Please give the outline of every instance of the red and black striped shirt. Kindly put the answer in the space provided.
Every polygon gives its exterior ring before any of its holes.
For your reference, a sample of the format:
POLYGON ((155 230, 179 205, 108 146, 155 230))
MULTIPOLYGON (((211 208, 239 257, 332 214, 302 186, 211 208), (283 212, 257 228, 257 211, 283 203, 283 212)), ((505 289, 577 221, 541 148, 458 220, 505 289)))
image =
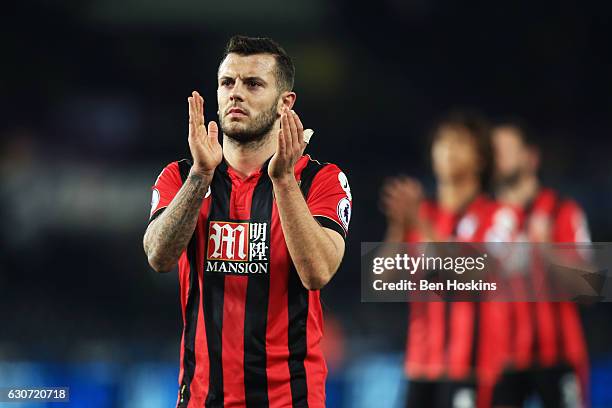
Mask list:
MULTIPOLYGON (((536 367, 549 367, 561 364, 570 364, 578 371, 584 386, 588 369, 588 356, 582 326, 576 304, 569 302, 514 302, 511 311, 511 328, 510 369, 521 370, 536 367)), ((590 235, 585 215, 579 205, 572 200, 562 198, 552 189, 542 189, 531 203, 524 208, 515 208, 520 224, 520 240, 531 241, 530 226, 532 222, 544 221, 550 227, 550 241, 558 243, 579 243, 590 242, 590 235)), ((541 270, 535 262, 531 269, 531 277, 536 281, 541 270)))
MULTIPOLYGON (((323 322, 319 291, 309 291, 304 288, 289 255, 273 193, 272 183, 267 173, 268 160, 260 170, 243 180, 223 161, 217 168, 201 208, 194 234, 179 260, 180 296, 184 327, 181 341, 178 407, 325 407, 325 382, 327 370, 320 346, 323 322)), ((346 176, 334 164, 322 164, 305 155, 296 163, 295 174, 312 215, 323 226, 346 236, 352 205, 352 199, 346 176)), ((174 197, 189 173, 190 163, 185 160, 168 164, 154 184, 151 220, 158 216, 174 197)))
MULTIPOLYGON (((503 305, 489 302, 414 302, 410 303, 405 369, 409 379, 425 381, 439 381, 444 380, 459 381, 474 380, 493 375, 502 363, 500 349, 504 348, 504 341, 497 327, 499 320, 507 316, 503 305)), ((457 213, 446 211, 434 202, 425 202, 420 208, 420 217, 428 221, 442 241, 471 242, 503 242, 511 240, 516 227, 516 216, 511 209, 501 206, 484 195, 480 195, 473 200, 464 211, 457 213)), ((423 238, 414 230, 408 230, 405 235, 405 242, 419 242, 423 238)))

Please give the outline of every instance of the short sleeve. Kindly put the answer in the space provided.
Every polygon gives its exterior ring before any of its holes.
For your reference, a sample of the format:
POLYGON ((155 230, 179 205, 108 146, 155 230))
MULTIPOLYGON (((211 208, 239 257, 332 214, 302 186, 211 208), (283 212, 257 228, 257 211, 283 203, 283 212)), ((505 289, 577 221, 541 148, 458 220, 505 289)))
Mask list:
POLYGON ((328 164, 317 173, 314 178, 307 197, 307 204, 313 216, 319 223, 323 227, 332 229, 345 238, 348 231, 352 209, 352 196, 347 177, 336 165, 328 164))
POLYGON ((150 222, 157 218, 170 203, 181 187, 182 185, 182 181, 177 161, 166 166, 158 176, 152 188, 151 209, 149 222, 150 222))

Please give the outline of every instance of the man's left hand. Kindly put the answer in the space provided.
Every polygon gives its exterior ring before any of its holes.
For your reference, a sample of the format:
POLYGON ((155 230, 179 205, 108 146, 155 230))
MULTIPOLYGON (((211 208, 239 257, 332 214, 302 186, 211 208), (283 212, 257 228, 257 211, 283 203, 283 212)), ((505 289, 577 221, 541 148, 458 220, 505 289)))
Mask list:
POLYGON ((281 117, 281 129, 279 130, 277 142, 277 149, 268 166, 268 174, 273 181, 287 181, 294 178, 294 166, 302 155, 306 147, 304 139, 304 128, 298 116, 294 111, 284 107, 281 117))

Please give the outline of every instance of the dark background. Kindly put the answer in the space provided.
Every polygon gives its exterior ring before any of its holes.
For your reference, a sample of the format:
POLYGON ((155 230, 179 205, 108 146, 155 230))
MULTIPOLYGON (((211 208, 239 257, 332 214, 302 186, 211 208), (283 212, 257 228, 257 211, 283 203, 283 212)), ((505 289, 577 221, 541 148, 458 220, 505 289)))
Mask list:
MULTIPOLYGON (((177 369, 181 325, 176 272, 160 276, 148 268, 141 243, 149 212, 150 187, 165 164, 188 155, 186 98, 194 88, 204 94, 207 119, 216 119, 216 70, 226 41, 235 33, 272 37, 282 44, 296 63, 297 113, 316 132, 308 151, 314 158, 338 164, 349 177, 354 199, 353 216, 344 265, 323 293, 326 312, 336 332, 338 361, 331 364, 332 377, 344 381, 354 361, 388 351, 401 352, 405 343, 406 307, 400 304, 361 304, 359 288, 360 242, 382 240, 385 222, 376 205, 383 178, 402 172, 419 178, 432 190, 426 135, 435 119, 453 107, 476 107, 492 118, 514 114, 525 118, 537 133, 543 154, 542 176, 547 184, 576 199, 587 212, 594 242, 612 240, 610 139, 612 6, 607 3, 562 2, 470 2, 381 0, 374 3, 307 1, 160 2, 96 0, 52 2, 36 1, 5 5, 1 16, 0 139, 1 246, 0 251, 0 376, 26 361, 70 368, 93 361, 125 365, 163 360, 177 369)), ((594 367, 612 358, 611 305, 600 303, 583 312, 594 367)), ((128 406, 123 396, 98 406, 128 406)), ((341 392, 344 405, 351 399, 341 392)))

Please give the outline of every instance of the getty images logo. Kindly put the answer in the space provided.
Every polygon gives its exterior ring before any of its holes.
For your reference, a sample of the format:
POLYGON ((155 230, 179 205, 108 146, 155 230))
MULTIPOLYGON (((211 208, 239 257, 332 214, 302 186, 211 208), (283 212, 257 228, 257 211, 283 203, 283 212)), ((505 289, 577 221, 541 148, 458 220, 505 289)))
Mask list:
POLYGON ((269 263, 269 234, 267 222, 235 222, 211 221, 209 224, 207 254, 207 259, 205 265, 205 272, 211 272, 237 274, 241 275, 248 274, 267 274, 269 263))

